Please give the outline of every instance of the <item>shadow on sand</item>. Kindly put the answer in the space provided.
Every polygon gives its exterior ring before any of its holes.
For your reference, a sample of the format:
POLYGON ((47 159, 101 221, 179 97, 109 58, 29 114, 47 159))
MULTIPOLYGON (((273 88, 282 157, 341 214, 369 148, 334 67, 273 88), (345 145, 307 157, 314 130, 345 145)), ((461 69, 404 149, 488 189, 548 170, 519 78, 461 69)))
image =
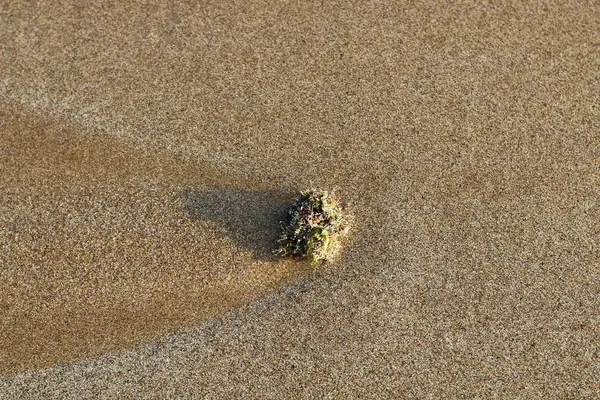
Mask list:
POLYGON ((296 195, 291 191, 255 189, 223 188, 204 190, 188 189, 183 190, 185 202, 185 209, 189 216, 196 219, 212 221, 222 228, 225 235, 234 240, 239 247, 252 251, 257 259, 264 260, 272 260, 277 257, 274 253, 281 231, 280 222, 284 219, 286 210, 293 202, 296 195))

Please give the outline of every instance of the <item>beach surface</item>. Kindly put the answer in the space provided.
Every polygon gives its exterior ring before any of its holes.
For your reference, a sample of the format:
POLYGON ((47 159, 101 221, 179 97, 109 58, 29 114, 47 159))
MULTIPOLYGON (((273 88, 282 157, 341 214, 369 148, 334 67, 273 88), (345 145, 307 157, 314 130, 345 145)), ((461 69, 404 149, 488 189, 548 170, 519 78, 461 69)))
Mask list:
POLYGON ((594 2, 442 4, 378 2, 110 2, 0 2, 0 399, 101 398, 375 398, 600 398, 600 209, 600 6, 594 2), (354 215, 352 230, 337 261, 313 272, 308 264, 273 255, 285 209, 306 188, 335 189, 354 215))

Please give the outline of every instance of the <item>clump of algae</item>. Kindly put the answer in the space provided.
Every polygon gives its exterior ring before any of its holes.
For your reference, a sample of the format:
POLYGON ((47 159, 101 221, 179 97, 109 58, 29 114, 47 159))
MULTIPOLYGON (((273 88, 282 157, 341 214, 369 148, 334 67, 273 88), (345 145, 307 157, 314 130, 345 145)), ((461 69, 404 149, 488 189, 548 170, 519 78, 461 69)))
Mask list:
POLYGON ((301 191, 300 196, 287 212, 286 221, 282 222, 282 236, 279 240, 279 248, 277 252, 284 256, 291 256, 298 259, 309 259, 313 270, 322 262, 333 260, 339 249, 341 240, 348 231, 351 219, 335 194, 327 191, 313 190, 301 191))

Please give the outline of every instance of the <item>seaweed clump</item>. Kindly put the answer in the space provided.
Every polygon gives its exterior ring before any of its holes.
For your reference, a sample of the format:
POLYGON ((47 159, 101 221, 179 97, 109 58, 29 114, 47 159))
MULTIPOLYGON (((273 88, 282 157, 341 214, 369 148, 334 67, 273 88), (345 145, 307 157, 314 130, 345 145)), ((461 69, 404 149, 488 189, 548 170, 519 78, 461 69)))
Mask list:
POLYGON ((288 209, 285 222, 282 222, 282 236, 279 240, 279 248, 277 252, 284 256, 291 256, 297 259, 308 258, 314 270, 322 261, 332 261, 338 251, 341 239, 348 232, 350 219, 346 211, 335 194, 327 191, 308 190, 303 192, 293 205, 288 209))

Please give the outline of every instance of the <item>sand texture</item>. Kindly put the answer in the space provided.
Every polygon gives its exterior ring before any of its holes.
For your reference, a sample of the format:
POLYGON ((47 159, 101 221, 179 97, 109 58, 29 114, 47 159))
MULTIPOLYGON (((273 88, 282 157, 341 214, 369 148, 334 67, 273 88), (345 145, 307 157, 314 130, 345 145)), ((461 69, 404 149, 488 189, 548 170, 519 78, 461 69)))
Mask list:
POLYGON ((0 399, 227 398, 318 399, 479 398, 600 398, 600 180, 600 6, 598 2, 463 2, 449 5, 409 2, 248 1, 40 2, 0 0, 0 399), (300 188, 334 188, 350 205, 355 221, 338 261, 311 274, 310 265, 273 256, 281 216, 300 188))

